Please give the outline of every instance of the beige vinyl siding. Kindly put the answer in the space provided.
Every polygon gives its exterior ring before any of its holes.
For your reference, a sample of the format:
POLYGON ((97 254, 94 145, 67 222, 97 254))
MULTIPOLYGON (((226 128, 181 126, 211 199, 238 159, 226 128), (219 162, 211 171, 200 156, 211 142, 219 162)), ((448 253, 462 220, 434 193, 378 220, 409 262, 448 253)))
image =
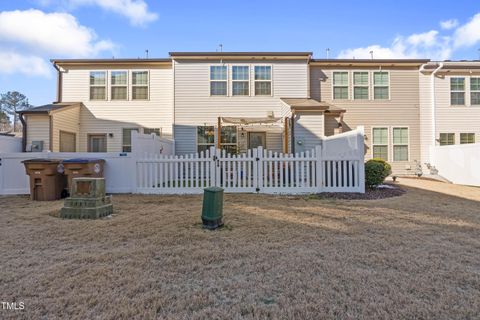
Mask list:
POLYGON ((475 133, 475 141, 480 141, 480 106, 470 106, 469 88, 470 84, 469 77, 480 77, 480 72, 475 70, 473 74, 465 73, 458 73, 450 72, 446 75, 441 73, 441 75, 445 75, 445 77, 437 77, 435 81, 436 107, 436 136, 439 140, 439 133, 455 133, 455 144, 460 144, 460 133, 475 133), (450 77, 465 77, 465 88, 466 86, 465 98, 466 106, 451 106, 450 101, 450 77))
MULTIPOLYGON (((137 67, 133 65, 124 66, 120 65, 110 65, 100 69, 91 67, 71 67, 63 75, 63 95, 62 100, 66 102, 74 102, 78 101, 84 104, 80 112, 80 129, 78 151, 83 152, 87 151, 88 142, 87 134, 107 134, 107 147, 107 152, 122 152, 122 129, 142 127, 149 128, 161 128, 163 136, 172 136, 173 110, 173 72, 171 66, 159 66, 137 67), (95 101, 89 101, 89 72, 99 70, 129 70, 128 83, 132 82, 131 71, 149 70, 149 100, 131 100, 131 91, 129 86, 128 100, 124 101, 117 100, 95 101), (114 134, 109 138, 108 134, 114 134)), ((107 97, 110 97, 110 74, 107 78, 107 97)))
MULTIPOLYGON (((432 110, 431 87, 431 76, 419 73, 419 85, 420 95, 419 99, 420 103, 420 133, 421 155, 421 160, 423 169, 428 170, 426 164, 430 162, 430 148, 433 144, 432 121, 432 110)), ((438 79, 434 80, 437 81, 438 79)))
POLYGON ((324 112, 297 112, 295 116, 295 152, 309 151, 315 148, 316 145, 319 145, 320 138, 324 136, 325 129, 324 128, 324 112), (298 145, 299 140, 303 142, 302 145, 298 145))
POLYGON ((32 141, 43 141, 43 150, 50 150, 50 117, 47 115, 33 115, 27 114, 29 115, 25 115, 27 126, 27 142, 26 140, 27 149, 32 143, 32 141))
POLYGON ((267 149, 272 151, 273 152, 283 152, 283 142, 282 133, 280 132, 275 132, 267 131, 266 134, 266 145, 267 149))
MULTIPOLYGON (((414 174, 414 160, 420 160, 419 88, 418 68, 414 67, 383 67, 382 71, 390 72, 390 81, 389 85, 390 93, 389 100, 332 100, 332 75, 334 71, 346 71, 350 72, 349 83, 349 93, 353 88, 353 71, 369 71, 371 80, 374 72, 379 71, 379 68, 344 68, 339 69, 328 66, 311 66, 311 97, 331 103, 346 110, 343 120, 343 128, 345 132, 360 126, 365 126, 366 142, 367 149, 366 160, 372 157, 371 145, 372 141, 371 132, 372 127, 389 127, 391 137, 392 127, 409 127, 409 156, 410 162, 391 162, 394 173, 401 174, 414 174)), ((389 151, 389 158, 392 159, 393 146, 390 140, 389 151)), ((327 127, 330 134, 331 123, 327 127)), ((374 88, 370 85, 371 94, 374 88)))
POLYGON ((80 127, 79 124, 80 106, 76 107, 70 108, 63 110, 59 110, 52 113, 52 152, 60 152, 60 131, 64 131, 76 134, 76 141, 77 151, 78 151, 80 127))
MULTIPOLYGON (((308 97, 308 66, 306 61, 228 61, 227 65, 229 66, 228 78, 231 78, 230 66, 235 65, 250 65, 250 96, 210 96, 210 65, 218 65, 220 61, 175 60, 174 64, 175 76, 175 134, 177 153, 182 154, 196 151, 195 140, 196 125, 216 125, 218 116, 235 117, 265 117, 271 110, 277 118, 286 113, 285 108, 282 109, 281 97, 308 97), (272 96, 254 96, 254 69, 254 65, 272 65, 272 96)), ((229 81, 229 94, 231 85, 229 81)))

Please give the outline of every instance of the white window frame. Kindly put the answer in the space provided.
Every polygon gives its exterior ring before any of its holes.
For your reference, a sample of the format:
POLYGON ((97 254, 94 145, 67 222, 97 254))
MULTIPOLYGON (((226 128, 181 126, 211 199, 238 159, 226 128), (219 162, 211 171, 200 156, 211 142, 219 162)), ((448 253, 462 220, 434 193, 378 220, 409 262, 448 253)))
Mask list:
POLYGON ((472 93, 479 93, 480 95, 480 89, 478 90, 472 90, 471 86, 471 82, 472 78, 479 79, 480 79, 480 75, 478 76, 470 76, 469 79, 468 88, 469 92, 468 96, 469 100, 469 105, 475 107, 480 107, 480 103, 478 104, 473 104, 472 101, 472 93))
MULTIPOLYGON (((371 100, 372 96, 371 89, 371 72, 367 70, 352 70, 352 77, 351 81, 352 85, 351 96, 351 100, 358 101, 367 101, 371 100), (367 73, 367 79, 368 82, 367 86, 363 85, 355 85, 355 73, 367 73), (355 87, 367 87, 367 98, 365 99, 355 99, 355 87)), ((333 84, 333 79, 332 82, 333 84)))
POLYGON ((162 137, 162 128, 160 127, 150 128, 152 127, 144 127, 140 129, 143 134, 147 134, 149 133, 145 133, 146 128, 148 130, 154 130, 158 129, 159 133, 158 137, 162 137))
POLYGON ((373 160, 374 156, 374 146, 386 146, 387 148, 387 159, 384 161, 390 162, 391 157, 390 152, 390 127, 388 126, 372 126, 371 129, 371 157, 373 160), (374 129, 387 129, 387 144, 375 144, 374 139, 374 129))
POLYGON ((238 125, 230 124, 229 125, 221 126, 220 132, 220 136, 218 137, 220 146, 220 149, 223 150, 222 147, 223 146, 235 146, 238 150, 239 127, 238 125), (236 141, 236 143, 222 143, 221 138, 221 134, 222 134, 221 130, 225 127, 235 127, 236 141))
POLYGON ((89 101, 107 101, 109 96, 109 89, 108 91, 109 85, 109 74, 108 70, 90 70, 88 74, 88 78, 89 92, 89 101), (101 72, 105 74, 105 83, 103 86, 99 85, 91 85, 90 80, 91 73, 95 73, 97 72, 101 72), (91 88, 93 87, 105 87, 105 98, 103 99, 91 99, 91 88))
POLYGON ((450 106, 459 107, 463 107, 467 106, 467 89, 470 89, 470 84, 469 82, 467 87, 467 77, 463 76, 450 76, 448 80, 449 82, 449 87, 450 91, 449 92, 449 102, 450 106), (452 82, 451 84, 452 79, 463 79, 464 81, 464 89, 462 90, 452 90, 452 82), (451 94, 454 93, 463 93, 464 97, 464 103, 462 104, 453 104, 451 94))
POLYGON ((209 96, 212 97, 228 97, 229 95, 229 77, 230 79, 229 70, 229 65, 227 64, 209 64, 208 67, 209 87, 209 96), (211 67, 225 67, 226 69, 226 79, 224 80, 212 80, 211 77, 211 67), (224 95, 212 95, 211 86, 212 82, 225 82, 226 84, 226 94, 224 95))
POLYGON ((391 72, 388 70, 373 70, 371 73, 371 100, 376 101, 390 101, 391 99, 391 72), (388 75, 388 98, 386 99, 375 99, 375 87, 385 87, 382 85, 375 85, 374 77, 375 73, 387 73, 388 75))
POLYGON ((350 70, 332 70, 331 77, 331 96, 332 100, 339 101, 344 101, 351 100, 350 92, 351 84, 351 74, 350 70), (334 81, 334 74, 336 73, 347 73, 347 98, 345 99, 336 99, 335 96, 335 87, 344 87, 342 86, 335 86, 334 81))
POLYGON ((255 64, 252 66, 253 86, 253 92, 252 92, 254 96, 263 97, 272 97, 274 94, 273 82, 274 74, 274 69, 272 64, 255 64), (261 67, 263 66, 270 67, 271 73, 271 75, 270 80, 256 80, 255 77, 255 67, 261 67), (271 90, 270 95, 258 95, 256 94, 255 85, 258 82, 270 82, 270 84, 271 90))
POLYGON ((391 129, 391 143, 392 147, 391 156, 391 162, 397 162, 395 163, 404 162, 410 162, 410 135, 410 127, 408 126, 402 126, 396 125, 398 126, 392 126, 391 129), (397 128, 401 129, 406 128, 407 130, 408 136, 408 140, 406 145, 407 147, 407 160, 395 160, 394 155, 394 150, 395 146, 405 146, 405 144, 396 144, 394 141, 394 129, 399 129, 397 128))
POLYGON ((438 139, 438 145, 441 146, 456 145, 456 133, 454 132, 439 132, 438 139), (442 145, 441 142, 441 134, 453 134, 453 144, 446 144, 442 145))
POLYGON ((460 132, 459 135, 459 144, 469 144, 476 143, 476 136, 475 132, 460 132), (473 134, 474 141, 470 143, 471 142, 466 143, 462 143, 462 137, 461 139, 462 134, 473 134))
MULTIPOLYGON (((241 64, 231 64, 229 69, 230 69, 230 89, 230 95, 233 97, 248 97, 252 96, 251 79, 251 65, 241 64), (236 67, 247 67, 248 69, 248 80, 234 80, 233 77, 233 68, 236 67), (248 95, 234 95, 233 90, 233 84, 236 82, 248 82, 248 95)), ((227 80, 228 78, 228 73, 227 75, 227 80)))
POLYGON ((198 152, 198 146, 202 145, 205 146, 211 146, 215 147, 217 142, 216 138, 217 134, 217 127, 214 125, 205 124, 203 125, 199 125, 195 126, 195 143, 196 149, 195 153, 199 153, 200 155, 200 152, 198 152), (199 143, 198 140, 198 127, 213 127, 214 135, 214 139, 213 143, 199 143))
POLYGON ((144 69, 134 69, 130 71, 130 77, 129 85, 130 89, 129 92, 130 100, 133 101, 149 101, 150 99, 150 70, 144 69), (139 85, 133 84, 133 73, 135 72, 147 72, 147 85, 139 85), (147 88, 147 98, 145 99, 134 99, 133 96, 133 88, 136 87, 144 87, 146 86, 147 88))
POLYGON ((132 131, 136 130, 139 134, 141 128, 137 127, 122 127, 122 142, 121 140, 122 146, 122 153, 131 152, 132 152, 132 143, 133 141, 131 139, 129 146, 128 144, 124 144, 124 140, 125 136, 124 134, 124 130, 131 130, 130 133, 130 140, 131 138, 131 131, 132 131), (130 147, 130 151, 124 151, 124 147, 130 147))
POLYGON ((129 74, 128 70, 111 70, 108 72, 109 80, 109 84, 110 90, 109 88, 110 100, 113 101, 128 101, 129 99, 129 74), (113 72, 125 72, 126 74, 126 84, 124 85, 114 85, 111 78, 113 72), (112 94, 113 90, 111 89, 114 87, 125 87, 126 89, 126 98, 124 99, 113 99, 113 95, 112 94))

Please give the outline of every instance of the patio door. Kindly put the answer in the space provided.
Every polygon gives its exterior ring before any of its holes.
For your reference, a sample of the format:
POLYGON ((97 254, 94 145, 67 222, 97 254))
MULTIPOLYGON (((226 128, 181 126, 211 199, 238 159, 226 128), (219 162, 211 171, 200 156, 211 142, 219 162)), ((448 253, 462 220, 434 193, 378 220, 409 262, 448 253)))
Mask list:
POLYGON ((88 152, 107 152, 107 141, 106 134, 92 134, 88 135, 88 152))
POLYGON ((248 147, 249 149, 253 149, 262 146, 260 147, 266 148, 266 132, 249 132, 248 137, 248 147))

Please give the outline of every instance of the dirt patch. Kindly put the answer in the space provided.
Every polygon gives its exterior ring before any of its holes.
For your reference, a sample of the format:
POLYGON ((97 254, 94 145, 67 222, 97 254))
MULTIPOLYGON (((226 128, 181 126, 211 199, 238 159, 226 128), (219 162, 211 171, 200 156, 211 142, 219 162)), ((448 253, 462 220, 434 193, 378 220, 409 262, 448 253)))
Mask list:
POLYGON ((225 227, 214 232, 201 228, 202 196, 157 196, 113 195, 114 214, 110 219, 88 220, 64 220, 50 216, 61 208, 62 202, 32 202, 26 197, 1 197, 0 295, 2 301, 21 301, 25 303, 24 312, 0 310, 0 319, 323 319, 476 319, 480 313, 480 216, 479 212, 480 196, 478 189, 433 182, 409 181, 407 186, 400 178, 403 195, 374 201, 327 198, 312 201, 303 196, 275 196, 251 194, 225 194, 225 227))

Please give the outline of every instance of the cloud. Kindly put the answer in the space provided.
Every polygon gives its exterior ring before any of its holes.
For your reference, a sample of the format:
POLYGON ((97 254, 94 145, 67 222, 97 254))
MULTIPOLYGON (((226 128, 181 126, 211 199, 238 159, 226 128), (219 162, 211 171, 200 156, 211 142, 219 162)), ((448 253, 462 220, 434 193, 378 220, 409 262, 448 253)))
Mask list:
POLYGON ((353 58, 366 59, 371 58, 370 52, 373 51, 374 58, 382 59, 397 58, 428 58, 434 60, 442 60, 449 59, 455 51, 460 48, 472 47, 480 42, 480 12, 471 18, 468 22, 463 25, 459 25, 458 21, 454 19, 440 22, 440 25, 443 30, 453 30, 453 33, 443 34, 437 30, 432 30, 420 33, 416 33, 406 36, 397 36, 389 46, 383 46, 379 44, 368 45, 364 47, 344 49, 339 53, 338 58, 353 58))
POLYGON ((149 11, 147 3, 143 0, 36 0, 36 2, 42 6, 55 6, 63 10, 71 11, 78 7, 85 6, 96 6, 101 8, 106 11, 110 11, 125 17, 129 20, 130 24, 134 26, 143 26, 158 19, 158 15, 156 13, 149 11))
POLYGON ((451 55, 450 40, 448 37, 440 37, 437 31, 432 30, 424 33, 413 34, 407 37, 399 36, 395 39, 389 47, 383 47, 377 44, 364 47, 342 50, 338 56, 338 58, 348 58, 367 59, 371 58, 370 52, 373 51, 373 57, 377 59, 428 58, 439 60, 447 59, 451 55))
POLYGON ((40 75, 48 75, 46 58, 54 57, 93 57, 104 51, 113 51, 116 47, 111 41, 99 39, 93 30, 78 23, 75 17, 67 13, 46 13, 39 10, 32 9, 22 11, 18 10, 0 12, 0 44, 1 62, 0 73, 11 73, 17 71, 29 74, 40 75), (30 67, 31 73, 27 71, 30 67))
POLYGON ((469 47, 474 45, 480 41, 480 13, 477 13, 469 22, 462 26, 456 29, 454 35, 454 45, 456 48, 461 47, 469 47))
POLYGON ((445 30, 450 30, 458 26, 458 24, 459 24, 457 19, 452 19, 448 20, 442 21, 440 23, 441 28, 445 30))
POLYGON ((0 12, 0 41, 20 45, 36 51, 45 53, 71 57, 85 57, 97 55, 100 51, 111 50, 115 47, 109 40, 101 40, 97 41, 97 36, 93 30, 79 24, 74 16, 67 13, 45 13, 39 10, 30 9, 25 11, 10 11, 0 12))
POLYGON ((7 51, 0 51, 0 72, 6 74, 22 73, 31 76, 44 76, 49 77, 51 73, 50 65, 43 59, 37 56, 31 55, 25 55, 19 54, 13 51, 5 52, 7 51))

